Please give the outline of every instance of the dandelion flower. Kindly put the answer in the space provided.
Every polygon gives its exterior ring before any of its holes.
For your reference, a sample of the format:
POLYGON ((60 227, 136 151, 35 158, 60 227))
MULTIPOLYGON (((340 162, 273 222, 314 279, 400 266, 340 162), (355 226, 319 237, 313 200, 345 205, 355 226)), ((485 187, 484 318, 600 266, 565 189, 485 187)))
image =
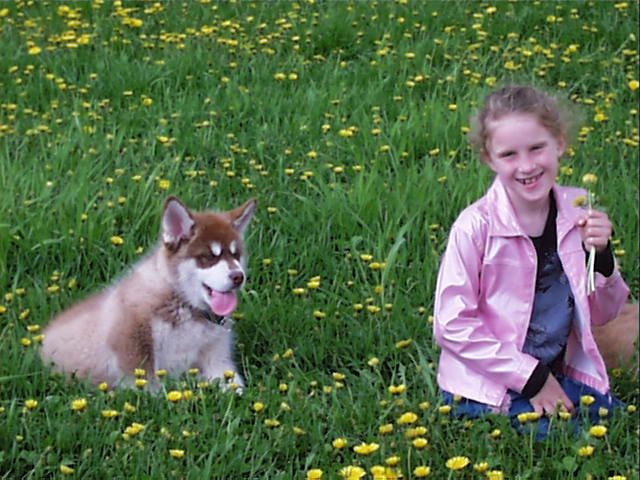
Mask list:
POLYGON ((367 473, 364 469, 358 466, 348 466, 341 469, 339 473, 346 480, 357 480, 363 477, 367 473))
POLYGON ((263 403, 261 402, 254 402, 252 409, 257 413, 258 413, 265 409, 263 408, 265 407, 263 403))
POLYGON ((182 393, 181 392, 176 390, 171 390, 173 391, 168 392, 166 398, 170 401, 174 403, 180 401, 183 397, 182 393))
POLYGON ((482 473, 487 471, 489 467, 489 464, 486 462, 480 462, 475 464, 474 464, 473 468, 478 472, 482 473))
POLYGON ((361 445, 357 445, 353 447, 353 450, 357 453, 361 455, 369 455, 375 452, 380 448, 379 444, 375 443, 370 443, 368 444, 364 443, 359 444, 361 445))
POLYGON ((593 396, 589 395, 583 395, 580 400, 583 405, 589 406, 595 402, 595 398, 593 396))
POLYGON ((590 435, 594 436, 595 437, 600 438, 606 435, 607 431, 607 427, 603 425, 596 425, 592 427, 591 427, 589 431, 590 435))
POLYGON ((413 340, 411 339, 405 339, 407 340, 403 340, 396 343, 395 346, 398 349, 402 349, 407 347, 412 344, 413 340))
POLYGON ((589 457, 593 455, 595 448, 589 444, 578 449, 578 455, 582 457, 589 457))
POLYGON ((421 449, 425 448, 428 444, 428 440, 422 437, 418 437, 413 440, 412 443, 415 448, 421 449))
POLYGON ((397 421, 398 424, 411 424, 415 423, 418 419, 418 415, 416 413, 410 412, 406 412, 399 417, 397 421))
POLYGON ((488 480, 504 480, 504 475, 502 471, 498 470, 493 470, 486 473, 488 480))
POLYGON ((431 468, 428 466, 421 465, 423 466, 419 466, 414 469, 413 473, 416 478, 424 478, 430 475, 431 473, 431 468))
POLYGON ((470 462, 469 458, 464 456, 454 456, 456 457, 449 458, 446 462, 446 467, 452 470, 457 471, 464 469, 470 462))
POLYGON ((74 474, 75 470, 67 465, 61 464, 59 468, 60 472, 64 475, 70 475, 74 474))
POLYGON ((321 480, 323 475, 323 471, 320 469, 312 469, 307 472, 306 480, 321 480))
POLYGON ((119 412, 115 410, 102 410, 101 414, 103 418, 114 418, 118 416, 119 414, 119 412))
POLYGON ((598 178, 595 174, 591 173, 588 173, 583 176, 582 181, 583 183, 588 185, 597 183, 598 179, 598 178))
POLYGON ((185 454, 184 450, 178 449, 170 449, 169 452, 170 456, 174 458, 179 459, 183 458, 185 454))
POLYGON ((348 443, 346 439, 340 437, 333 440, 332 445, 335 449, 339 450, 344 448, 346 447, 348 443))
POLYGON ((111 243, 116 246, 122 245, 124 243, 124 239, 122 237, 118 236, 112 236, 111 239, 111 243))
POLYGON ((427 431, 428 431, 426 427, 422 426, 420 426, 413 428, 409 429, 405 432, 405 436, 409 439, 412 439, 426 435, 427 431))
POLYGON ((379 427, 379 433, 383 435, 389 434, 393 432, 394 428, 393 424, 386 424, 379 427))
POLYGON ((581 195, 581 196, 576 197, 573 202, 573 206, 578 207, 582 207, 587 205, 587 199, 586 197, 581 195))
POLYGON ((390 393, 395 395, 403 393, 406 391, 406 384, 402 384, 398 385, 391 385, 387 388, 390 393))
POLYGON ((640 84, 640 82, 637 80, 632 80, 628 82, 628 87, 633 91, 637 90, 639 88, 640 84))
POLYGON ((35 409, 38 405, 38 401, 34 399, 27 399, 25 402, 25 407, 30 410, 35 409))
POLYGON ((71 405, 71 409, 75 411, 84 411, 86 408, 88 404, 87 400, 85 398, 82 398, 72 401, 71 405))

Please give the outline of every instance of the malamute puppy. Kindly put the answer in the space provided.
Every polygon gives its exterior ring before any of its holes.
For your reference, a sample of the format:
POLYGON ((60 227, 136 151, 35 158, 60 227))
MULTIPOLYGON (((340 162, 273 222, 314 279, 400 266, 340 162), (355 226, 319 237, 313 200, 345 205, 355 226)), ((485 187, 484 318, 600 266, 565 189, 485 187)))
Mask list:
MULTIPOLYGON (((53 363, 58 371, 90 379, 96 384, 106 382, 112 387, 133 384, 135 368, 144 369, 153 385, 158 385, 154 373, 161 369, 173 376, 196 367, 202 376, 211 380, 223 377, 225 370, 238 373, 232 357, 233 340, 231 315, 237 304, 236 292, 244 285, 246 278, 246 259, 243 239, 245 231, 255 211, 256 202, 253 198, 239 208, 226 212, 192 212, 174 196, 166 200, 162 217, 160 242, 152 253, 136 264, 130 272, 110 287, 88 298, 56 316, 45 329, 41 353, 44 361, 53 363)), ((243 380, 236 374, 234 381, 242 387, 243 380)))

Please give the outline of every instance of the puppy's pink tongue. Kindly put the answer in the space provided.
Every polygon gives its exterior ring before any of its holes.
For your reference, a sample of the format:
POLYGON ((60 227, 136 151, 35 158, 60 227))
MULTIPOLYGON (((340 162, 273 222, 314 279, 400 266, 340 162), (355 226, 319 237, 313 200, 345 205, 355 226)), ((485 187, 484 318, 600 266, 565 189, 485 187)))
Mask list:
POLYGON ((223 293, 212 290, 211 299, 211 308, 213 312, 217 315, 225 317, 232 313, 235 309, 237 304, 237 300, 236 296, 233 292, 229 292, 223 293))

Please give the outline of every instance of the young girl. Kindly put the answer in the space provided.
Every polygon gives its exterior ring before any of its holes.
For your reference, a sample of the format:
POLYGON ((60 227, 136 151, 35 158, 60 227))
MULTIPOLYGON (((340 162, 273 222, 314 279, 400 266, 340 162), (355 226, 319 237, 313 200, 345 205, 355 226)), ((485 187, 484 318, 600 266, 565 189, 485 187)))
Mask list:
MULTIPOLYGON (((559 408, 571 412, 579 405, 582 395, 591 395, 595 400, 590 407, 596 418, 601 407, 609 409, 619 403, 609 392, 609 382, 605 365, 593 338, 591 326, 603 324, 613 319, 625 304, 629 291, 616 266, 609 244, 613 224, 604 212, 579 208, 575 200, 586 195, 585 190, 557 185, 558 165, 568 143, 568 121, 554 99, 532 87, 510 86, 489 94, 477 118, 471 141, 479 150, 482 161, 495 172, 495 180, 483 197, 462 211, 452 227, 440 268, 436 290, 434 331, 436 340, 442 349, 438 369, 438 382, 447 402, 459 413, 474 416, 490 412, 508 413, 517 425, 516 415, 525 412, 552 414, 559 408), (587 296, 587 253, 593 245, 596 249, 596 291, 587 296)), ((538 424, 538 438, 544 438, 549 426, 549 420, 543 415, 538 424)))

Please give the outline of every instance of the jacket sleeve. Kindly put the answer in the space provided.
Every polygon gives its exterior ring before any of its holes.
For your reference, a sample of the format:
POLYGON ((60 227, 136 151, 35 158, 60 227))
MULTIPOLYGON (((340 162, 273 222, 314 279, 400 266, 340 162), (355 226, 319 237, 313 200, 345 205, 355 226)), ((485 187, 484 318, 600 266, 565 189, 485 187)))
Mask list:
MULTIPOLYGON (((539 362, 533 357, 520 351, 514 342, 501 341, 494 331, 500 329, 500 322, 510 319, 488 319, 479 308, 482 271, 482 262, 486 237, 486 225, 481 225, 475 222, 473 227, 466 223, 462 228, 457 221, 451 230, 447 247, 441 263, 436 289, 434 316, 434 336, 441 348, 483 377, 517 392, 521 392, 539 362)), ((497 281, 508 282, 508 278, 497 281)))
POLYGON ((622 277, 616 264, 613 273, 608 277, 596 272, 596 289, 588 298, 592 324, 597 326, 605 324, 612 320, 619 315, 627 300, 629 295, 629 289, 622 277))

